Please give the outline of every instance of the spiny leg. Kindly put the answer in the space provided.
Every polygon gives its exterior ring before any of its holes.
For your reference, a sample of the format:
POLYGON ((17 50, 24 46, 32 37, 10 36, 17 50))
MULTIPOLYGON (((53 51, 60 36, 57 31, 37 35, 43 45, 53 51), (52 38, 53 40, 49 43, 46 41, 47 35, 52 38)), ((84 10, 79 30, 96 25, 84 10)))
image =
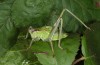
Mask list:
POLYGON ((31 47, 34 40, 35 39, 32 39, 28 48, 27 49, 27 50, 31 47))
MULTIPOLYGON (((32 45, 32 44, 34 40, 35 39, 32 39, 28 48, 27 49, 17 50, 18 51, 25 51, 29 50, 32 45)), ((16 51, 15 50, 15 52, 16 52, 16 51)))
POLYGON ((64 9, 65 12, 65 10, 69 13, 76 19, 85 27, 90 30, 91 30, 85 23, 74 14, 69 10, 68 9, 64 9))
POLYGON ((62 36, 62 31, 63 19, 61 17, 61 21, 60 24, 61 22, 59 30, 59 36, 58 34, 59 37, 58 46, 60 49, 64 49, 61 47, 61 36, 62 38, 61 34, 62 36))
POLYGON ((63 13, 67 10, 63 9, 60 15, 57 20, 54 24, 52 29, 49 35, 47 40, 50 40, 52 38, 58 27, 61 19, 63 15, 63 13))
POLYGON ((60 22, 60 18, 56 21, 58 22, 54 22, 56 23, 54 24, 52 29, 49 35, 47 40, 51 40, 53 38, 54 34, 56 31, 58 27, 60 22))
POLYGON ((27 32, 26 36, 25 34, 25 39, 29 38, 28 37, 29 32, 27 32))
POLYGON ((54 34, 56 31, 58 27, 60 22, 60 17, 54 25, 49 35, 47 40, 49 40, 52 51, 54 57, 54 50, 53 46, 52 39, 54 35, 54 34))
POLYGON ((59 27, 60 20, 62 17, 65 11, 67 11, 69 13, 76 19, 83 25, 88 29, 91 30, 87 25, 74 14, 69 10, 65 8, 66 9, 63 9, 60 15, 55 23, 51 32, 48 38, 50 38, 48 39, 52 38, 53 35, 57 29, 58 25, 59 27))
POLYGON ((53 44, 51 40, 49 40, 51 48, 53 55, 54 57, 54 51, 53 44))
POLYGON ((26 36, 25 34, 25 39, 27 39, 29 35, 29 29, 33 27, 31 25, 28 29, 26 36))
MULTIPOLYGON (((63 16, 63 14, 66 11, 71 14, 73 17, 76 18, 80 23, 82 23, 87 29, 91 29, 84 24, 83 21, 80 20, 78 17, 71 12, 71 11, 68 10, 68 9, 63 9, 63 10, 58 18, 58 19, 54 25, 53 29, 51 30, 51 32, 49 36, 48 39, 50 39, 51 40, 55 32, 56 32, 58 26, 59 26, 59 23, 60 23, 61 18, 63 16)), ((59 48, 62 48, 60 44, 60 39, 59 39, 59 44, 58 45, 59 48)), ((52 47, 54 47, 52 46, 52 47)), ((51 44, 52 45, 52 44, 51 44)), ((53 48, 52 49, 53 49, 53 48)))

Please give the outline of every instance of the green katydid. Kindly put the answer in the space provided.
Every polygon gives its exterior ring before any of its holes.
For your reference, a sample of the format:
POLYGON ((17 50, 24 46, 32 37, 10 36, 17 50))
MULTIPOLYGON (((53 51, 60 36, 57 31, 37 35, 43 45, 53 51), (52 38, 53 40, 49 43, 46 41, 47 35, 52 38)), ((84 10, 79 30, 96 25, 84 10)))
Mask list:
MULTIPOLYGON (((52 27, 50 26, 44 26, 40 28, 37 30, 35 30, 34 27, 33 29, 31 25, 28 30, 29 34, 30 33, 32 40, 30 43, 29 47, 27 48, 28 50, 31 46, 34 40, 35 41, 42 39, 40 40, 44 41, 48 41, 45 39, 47 39, 52 29, 52 27)), ((52 41, 60 40, 58 39, 61 38, 61 39, 66 37, 69 36, 65 33, 62 33, 62 36, 59 37, 59 34, 57 30, 56 33, 55 32, 51 40, 47 42, 50 42, 51 48, 54 55, 54 51, 52 41)))
MULTIPOLYGON (((82 20, 79 19, 78 17, 75 15, 72 12, 67 9, 63 9, 63 10, 52 28, 51 27, 47 27, 48 28, 48 31, 45 30, 36 31, 34 29, 32 29, 32 27, 29 28, 29 32, 32 38, 32 40, 29 47, 29 49, 32 44, 32 43, 34 41, 34 39, 38 38, 37 39, 42 39, 43 41, 46 40, 49 41, 52 49, 52 51, 54 53, 53 44, 52 43, 52 41, 56 39, 56 40, 60 40, 58 41, 58 46, 59 48, 64 49, 61 47, 61 43, 60 43, 62 38, 64 38, 67 37, 67 35, 65 35, 65 33, 64 34, 62 34, 62 25, 63 25, 63 18, 62 17, 65 11, 66 11, 71 14, 75 19, 77 19, 81 24, 84 25, 87 29, 92 30, 82 22, 82 20), (46 36, 45 37, 42 37, 42 35, 46 34, 46 36), (59 32, 57 32, 57 30, 59 26, 59 32), (32 32, 32 31, 35 31, 35 32, 32 32), (57 38, 54 37, 57 36, 57 38), (36 37, 35 35, 37 35, 36 37), (64 37, 63 36, 64 35, 64 37), (60 25, 59 25, 60 24, 60 25), (59 33, 59 34, 58 34, 59 33), (39 36, 38 36, 39 35, 39 36), (55 38, 55 39, 54 38, 55 38)), ((26 37, 28 37, 26 36, 26 37)))

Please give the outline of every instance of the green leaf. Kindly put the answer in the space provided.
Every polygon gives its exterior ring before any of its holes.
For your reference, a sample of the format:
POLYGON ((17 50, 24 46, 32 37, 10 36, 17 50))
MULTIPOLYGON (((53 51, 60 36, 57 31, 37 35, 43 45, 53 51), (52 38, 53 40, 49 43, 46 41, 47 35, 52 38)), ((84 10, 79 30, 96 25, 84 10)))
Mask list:
MULTIPOLYGON (((56 21, 60 14, 63 9, 66 8, 69 10, 79 18, 85 23, 93 22, 91 21, 93 20, 99 20, 100 22, 100 15, 99 17, 100 12, 100 8, 98 9, 97 10, 96 5, 93 4, 97 3, 93 0, 82 0, 84 1, 78 0, 79 1, 75 0, 70 1, 72 0, 58 0, 56 1, 55 2, 55 6, 56 4, 55 8, 54 13, 53 11, 51 18, 52 16, 50 23, 48 23, 52 25, 55 21, 56 23, 56 21), (51 22, 52 21, 54 22, 51 22)), ((79 30, 79 31, 82 30, 83 30, 83 25, 70 14, 67 12, 65 12, 63 16, 63 22, 64 20, 63 28, 65 31, 70 32, 75 32, 79 30)))
POLYGON ((23 56, 20 52, 8 51, 5 56, 1 57, 0 60, 0 65, 22 65, 24 58, 23 56))
POLYGON ((8 51, 1 57, 0 58, 0 65, 41 65, 37 59, 36 57, 31 50, 28 50, 28 51, 24 49, 28 49, 26 48, 30 45, 29 44, 28 45, 29 41, 25 39, 21 38, 18 38, 18 40, 16 44, 8 51))
POLYGON ((94 57, 95 57, 95 54, 91 53, 91 49, 90 51, 87 44, 86 37, 84 35, 82 38, 82 53, 86 59, 84 61, 84 65, 97 65, 95 61, 96 61, 94 57))
POLYGON ((20 28, 18 27, 25 27, 31 25, 33 25, 35 27, 41 26, 47 22, 49 22, 44 20, 44 19, 48 17, 51 11, 51 9, 53 6, 53 0, 41 0, 43 1, 39 0, 15 0, 14 4, 13 2, 12 11, 12 18, 16 26, 16 27, 20 28))
POLYGON ((99 48, 100 50, 100 38, 99 40, 100 34, 100 23, 99 22, 97 23, 93 23, 95 24, 91 25, 91 29, 93 29, 93 31, 89 31, 87 30, 84 37, 83 36, 82 50, 83 53, 85 57, 90 57, 89 59, 85 60, 85 65, 100 65, 100 61, 99 58, 100 60, 99 54, 100 56, 99 48), (91 57, 92 55, 94 57, 91 57))
MULTIPOLYGON (((34 21, 36 17, 37 19, 37 20, 41 21, 41 20, 37 18, 41 18, 41 19, 45 17, 43 16, 47 17, 50 11, 49 9, 53 8, 52 7, 52 5, 46 6, 51 3, 51 1, 44 1, 46 2, 38 0, 36 2, 32 2, 32 3, 30 2, 34 0, 18 0, 20 1, 16 0, 6 0, 1 2, 0 3, 0 49, 2 49, 0 52, 0 56, 4 56, 5 53, 15 44, 17 37, 18 33, 17 35, 18 29, 17 31, 16 27, 20 28, 21 27, 27 26, 27 25, 31 24, 31 23, 34 18, 34 21), (30 6, 35 5, 35 8, 30 6), (44 5, 41 7, 39 6, 44 5), (42 10, 44 11, 39 11, 42 10), (13 18, 16 17, 15 19, 13 18), (46 7, 46 10, 45 8, 46 7), (22 17, 24 18, 21 18, 22 17)), ((39 25, 43 24, 44 23, 40 23, 39 25)), ((34 22, 37 23, 37 21, 34 22)))
POLYGON ((34 42, 33 46, 32 47, 33 52, 35 53, 38 58, 38 60, 39 60, 41 64, 46 65, 63 65, 61 64, 66 65, 71 65, 74 60, 78 50, 79 46, 79 36, 77 35, 74 35, 70 36, 64 39, 62 39, 61 45, 64 49, 65 50, 61 50, 58 46, 57 44, 58 44, 57 40, 56 42, 53 42, 54 48, 54 50, 55 56, 53 57, 51 48, 49 44, 51 43, 48 42, 44 42, 40 41, 34 42))
POLYGON ((12 22, 10 17, 11 15, 10 16, 11 11, 10 11, 12 3, 13 3, 13 0, 7 0, 4 2, 0 3, 0 49, 2 49, 0 52, 0 56, 4 55, 5 52, 13 46, 15 41, 16 41, 17 35, 16 37, 17 34, 15 26, 14 28, 14 23, 12 22))
MULTIPOLYGON (((21 62, 21 60, 20 59, 16 60, 15 59, 16 59, 16 54, 18 53, 13 54, 15 53, 8 51, 11 47, 12 48, 16 41, 19 31, 18 27, 19 28, 29 26, 29 23, 30 25, 33 21, 36 22, 32 24, 33 26, 33 24, 37 26, 40 26, 41 24, 45 24, 40 21, 45 19, 42 18, 48 17, 50 12, 50 8, 51 9, 53 5, 47 5, 50 4, 54 4, 50 2, 52 2, 52 0, 49 1, 47 0, 48 1, 44 0, 45 1, 36 0, 35 2, 31 2, 34 0, 5 0, 1 2, 0 0, 0 49, 3 49, 0 52, 0 60, 3 60, 0 63, 0 65, 2 64, 5 65, 3 64, 8 65, 6 64, 11 65, 13 64, 14 65, 21 62), (35 5, 35 7, 32 7, 32 5, 35 5), (10 58, 12 56, 13 56, 12 60, 10 58), (9 60, 9 62, 5 62, 7 61, 9 60), (8 56, 9 54, 9 58, 6 57, 8 57, 8 56), (13 60, 15 60, 16 61, 12 61, 13 60), (37 25, 35 24, 38 23, 37 25), (44 11, 41 11, 42 10, 44 11)), ((18 49, 19 49, 19 47, 15 47, 18 49)), ((19 52, 18 54, 20 54, 19 52)))

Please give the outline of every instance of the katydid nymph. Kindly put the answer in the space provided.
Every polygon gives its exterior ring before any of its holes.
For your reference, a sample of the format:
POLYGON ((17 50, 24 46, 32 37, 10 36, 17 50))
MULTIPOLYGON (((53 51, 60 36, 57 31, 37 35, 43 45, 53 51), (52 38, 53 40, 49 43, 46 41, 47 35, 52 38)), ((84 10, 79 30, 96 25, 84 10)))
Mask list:
POLYGON ((76 19, 85 27, 88 29, 91 30, 88 26, 83 23, 83 21, 81 20, 69 10, 68 9, 63 9, 59 17, 58 17, 57 21, 54 23, 53 27, 47 26, 44 28, 48 30, 40 30, 40 31, 35 31, 35 29, 32 28, 31 26, 28 31, 30 34, 32 38, 32 40, 29 47, 29 49, 32 44, 32 43, 35 39, 42 39, 44 41, 46 40, 46 41, 49 41, 50 43, 52 51, 54 55, 54 49, 53 49, 53 44, 52 44, 52 41, 54 41, 54 40, 58 40, 58 46, 60 49, 64 49, 61 47, 61 39, 67 37, 68 35, 65 33, 62 32, 62 26, 63 26, 63 18, 62 17, 65 11, 66 11, 70 14, 76 19), (45 34, 46 36, 43 36, 45 34), (57 30, 59 31, 57 32, 57 30), (56 38, 55 38, 56 35, 56 38), (37 35, 35 36, 35 35, 37 35), (59 34, 58 34, 59 33, 59 34), (54 38, 55 38, 55 39, 54 38))
POLYGON ((52 29, 52 27, 50 26, 44 26, 40 28, 37 30, 35 30, 34 27, 33 29, 31 25, 28 30, 29 34, 30 33, 32 40, 30 43, 29 47, 27 48, 28 50, 31 46, 33 42, 33 41, 37 41, 41 39, 41 40, 45 42, 45 41, 50 42, 51 47, 53 55, 54 55, 54 51, 52 41, 56 41, 59 40, 60 37, 62 40, 62 38, 66 38, 68 35, 65 33, 61 33, 63 34, 59 37, 59 32, 57 30, 53 35, 53 36, 51 40, 47 40, 48 36, 49 36, 52 29))

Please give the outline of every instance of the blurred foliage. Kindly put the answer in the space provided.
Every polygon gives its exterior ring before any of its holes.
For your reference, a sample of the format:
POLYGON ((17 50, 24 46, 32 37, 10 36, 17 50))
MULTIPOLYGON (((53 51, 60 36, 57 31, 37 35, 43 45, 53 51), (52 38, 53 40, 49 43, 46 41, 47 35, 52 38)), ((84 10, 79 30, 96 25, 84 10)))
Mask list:
POLYGON ((83 38, 83 44, 82 42, 83 47, 82 51, 83 51, 84 56, 89 57, 90 56, 94 56, 92 58, 88 59, 85 61, 85 65, 100 65, 99 61, 100 63, 100 56, 99 58, 100 52, 99 53, 100 46, 99 48, 100 44, 100 39, 99 41, 100 35, 100 29, 99 31, 100 27, 100 23, 98 22, 93 24, 92 23, 91 27, 93 30, 94 31, 90 31, 86 30, 85 35, 83 38))

